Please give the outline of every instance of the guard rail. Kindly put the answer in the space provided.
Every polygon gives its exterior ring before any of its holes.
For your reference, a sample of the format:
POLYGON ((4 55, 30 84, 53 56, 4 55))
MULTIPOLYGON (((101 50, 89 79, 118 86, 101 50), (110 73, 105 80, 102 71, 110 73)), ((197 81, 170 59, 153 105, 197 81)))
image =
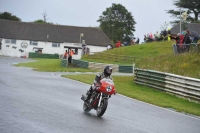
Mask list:
POLYGON ((135 76, 134 81, 136 84, 139 84, 147 86, 164 91, 168 93, 183 97, 193 101, 200 102, 200 80, 198 79, 187 77, 177 75, 168 73, 158 72, 160 71, 147 70, 143 69, 135 68, 134 72, 135 76))

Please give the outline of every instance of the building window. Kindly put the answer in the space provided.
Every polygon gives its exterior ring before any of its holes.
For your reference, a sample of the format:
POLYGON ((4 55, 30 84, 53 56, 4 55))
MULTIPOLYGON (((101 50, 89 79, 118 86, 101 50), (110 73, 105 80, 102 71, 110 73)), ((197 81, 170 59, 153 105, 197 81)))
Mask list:
POLYGON ((14 39, 5 39, 5 43, 16 44, 16 40, 14 39))
POLYGON ((5 39, 5 43, 10 43, 12 41, 9 39, 5 39))
POLYGON ((11 44, 16 44, 16 40, 15 39, 11 39, 11 44))
POLYGON ((30 41, 30 45, 38 46, 36 45, 38 45, 38 41, 30 41))
POLYGON ((60 47, 60 43, 52 43, 52 47, 60 47))

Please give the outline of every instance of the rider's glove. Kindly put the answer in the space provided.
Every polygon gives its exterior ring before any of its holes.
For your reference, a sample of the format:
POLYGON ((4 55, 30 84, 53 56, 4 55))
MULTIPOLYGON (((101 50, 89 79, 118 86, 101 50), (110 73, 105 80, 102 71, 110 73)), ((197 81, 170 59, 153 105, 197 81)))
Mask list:
POLYGON ((92 84, 92 89, 94 90, 98 90, 100 87, 98 83, 94 84, 92 84))

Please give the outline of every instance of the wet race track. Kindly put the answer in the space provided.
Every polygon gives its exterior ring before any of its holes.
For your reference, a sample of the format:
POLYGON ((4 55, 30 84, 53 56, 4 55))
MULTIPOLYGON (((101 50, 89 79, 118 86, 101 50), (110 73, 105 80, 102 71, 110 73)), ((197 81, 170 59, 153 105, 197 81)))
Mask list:
POLYGON ((119 95, 112 96, 109 100, 108 107, 104 115, 100 118, 96 116, 96 111, 93 110, 89 113, 83 113, 82 106, 83 102, 80 98, 82 94, 84 94, 89 87, 89 85, 72 80, 60 77, 61 74, 44 72, 37 72, 30 69, 31 68, 16 67, 12 65, 13 63, 30 61, 29 59, 15 58, 0 56, 0 133, 200 133, 200 119, 196 117, 183 114, 161 108, 119 95))

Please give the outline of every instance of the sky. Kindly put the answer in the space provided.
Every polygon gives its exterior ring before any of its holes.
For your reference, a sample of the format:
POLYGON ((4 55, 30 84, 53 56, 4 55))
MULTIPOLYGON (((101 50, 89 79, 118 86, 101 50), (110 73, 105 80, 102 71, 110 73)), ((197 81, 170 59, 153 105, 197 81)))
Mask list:
POLYGON ((131 12, 133 17, 137 24, 135 26, 136 31, 134 32, 135 38, 140 37, 140 44, 143 40, 144 34, 160 32, 161 31, 161 27, 165 22, 168 23, 174 20, 170 14, 166 13, 168 10, 175 9, 175 6, 173 4, 173 0, 0 0, 0 11, 1 13, 5 12, 9 12, 18 17, 24 22, 32 22, 39 19, 43 19, 43 15, 46 11, 47 16, 46 17, 48 22, 56 23, 62 25, 74 26, 89 27, 99 27, 100 23, 97 21, 104 11, 108 8, 112 6, 112 3, 120 4, 124 6, 129 12, 131 12))

